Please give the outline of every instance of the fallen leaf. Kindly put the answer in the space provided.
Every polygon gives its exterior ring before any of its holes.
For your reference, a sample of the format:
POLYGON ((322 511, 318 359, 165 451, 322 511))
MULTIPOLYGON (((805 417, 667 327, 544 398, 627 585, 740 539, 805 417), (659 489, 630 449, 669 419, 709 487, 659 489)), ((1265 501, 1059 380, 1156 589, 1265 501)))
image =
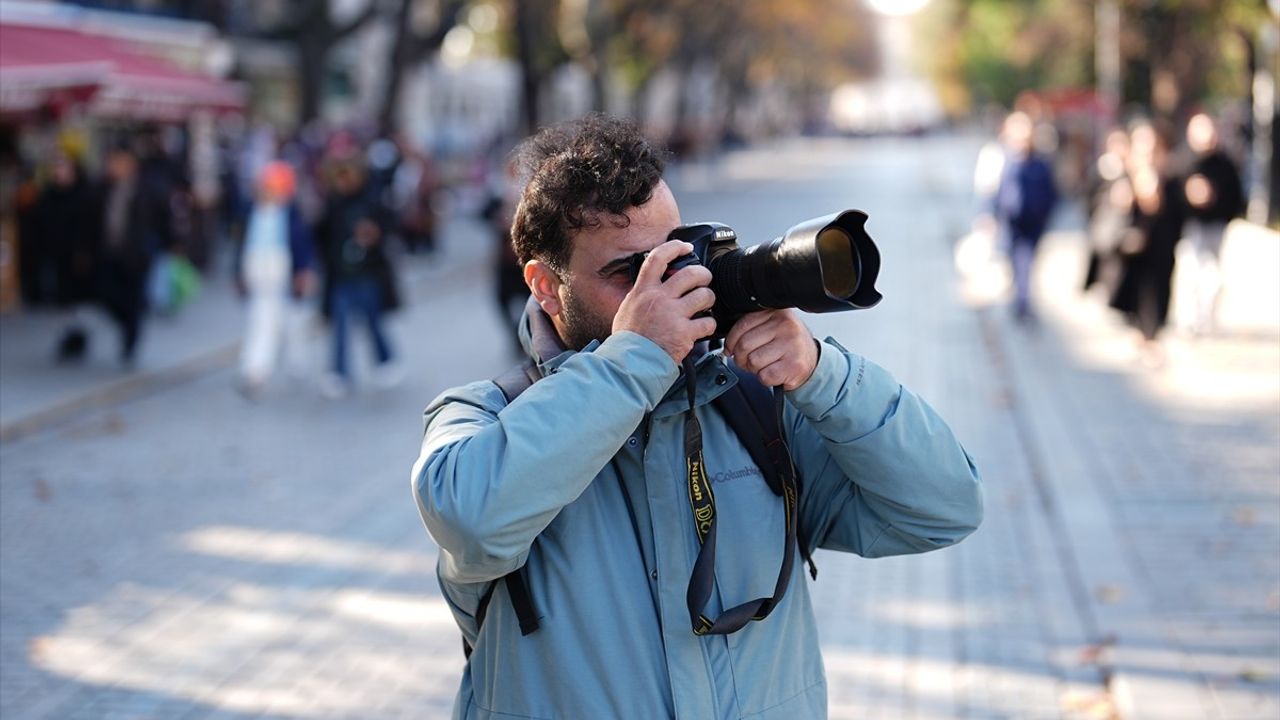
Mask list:
POLYGON ((1126 592, 1123 586, 1112 584, 1104 584, 1095 587, 1095 596, 1100 603, 1107 604, 1115 604, 1124 599, 1126 592))
POLYGON ((1108 635, 1097 642, 1089 645, 1082 650, 1080 654, 1080 664, 1099 664, 1101 659, 1105 652, 1117 643, 1117 639, 1115 635, 1108 635))
POLYGON ((31 639, 28 644, 28 655, 33 665, 40 665, 44 657, 52 651, 53 640, 50 636, 40 635, 31 639))
POLYGON ((1060 703, 1063 710, 1068 713, 1101 720, 1118 720, 1120 716, 1110 695, 1106 692, 1098 693, 1091 693, 1073 692, 1066 695, 1061 699, 1060 703))
POLYGON ((1258 669, 1250 667, 1243 670, 1238 674, 1238 678, 1242 681, 1257 684, 1262 684, 1268 681, 1268 675, 1264 672, 1258 669))

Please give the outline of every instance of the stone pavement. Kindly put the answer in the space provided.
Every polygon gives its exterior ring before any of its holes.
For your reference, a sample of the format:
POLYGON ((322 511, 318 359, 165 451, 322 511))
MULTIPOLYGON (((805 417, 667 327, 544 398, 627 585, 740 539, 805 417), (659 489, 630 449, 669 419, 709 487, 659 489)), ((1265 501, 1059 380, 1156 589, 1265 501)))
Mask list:
MULTIPOLYGON (((941 410, 985 475, 987 510, 984 526, 960 546, 933 554, 871 561, 822 552, 812 590, 823 633, 832 718, 1273 718, 1280 714, 1280 328, 1266 323, 1196 343, 1174 338, 1166 367, 1149 370, 1135 360, 1127 335, 1094 301, 1074 293, 1082 244, 1067 212, 1038 266, 1044 323, 1030 332, 1011 323, 1002 304, 960 282, 953 269, 952 245, 968 222, 967 184, 977 141, 936 137, 920 141, 798 142, 733 154, 716 163, 676 169, 671 177, 686 220, 717 218, 732 222, 747 241, 762 240, 798 220, 850 205, 866 209, 883 252, 882 305, 870 311, 811 317, 811 326, 884 365, 941 410)), ((447 718, 462 662, 458 636, 433 580, 434 550, 412 508, 406 480, 416 450, 419 408, 442 387, 505 370, 500 327, 488 306, 487 281, 465 265, 422 280, 436 289, 396 320, 396 340, 415 371, 398 391, 365 390, 334 404, 285 382, 252 408, 229 391, 230 371, 212 368, 132 397, 127 404, 100 403, 0 443, 0 714, 5 718, 447 718)), ((0 375, 6 393, 19 375, 0 375)))

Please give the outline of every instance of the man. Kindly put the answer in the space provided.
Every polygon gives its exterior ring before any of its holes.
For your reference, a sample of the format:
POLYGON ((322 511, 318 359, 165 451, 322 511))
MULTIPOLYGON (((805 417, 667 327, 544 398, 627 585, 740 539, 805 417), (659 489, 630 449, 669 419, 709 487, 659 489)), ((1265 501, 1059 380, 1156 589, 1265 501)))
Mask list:
POLYGON ((400 382, 400 366, 394 362, 394 350, 383 324, 384 315, 398 305, 391 263, 386 253, 384 238, 387 221, 375 188, 370 183, 363 159, 353 152, 345 151, 332 158, 330 165, 332 188, 317 230, 326 272, 323 304, 333 327, 333 345, 331 371, 322 376, 320 389, 325 396, 336 399, 345 396, 352 385, 348 354, 349 325, 353 317, 361 317, 369 329, 376 363, 373 377, 375 386, 388 387, 400 382))
POLYGON ((419 510, 439 549, 440 584, 471 651, 456 703, 454 718, 824 718, 826 690, 815 620, 798 564, 791 565, 789 589, 767 617, 731 634, 694 634, 687 593, 700 547, 687 481, 685 422, 690 403, 679 367, 692 350, 696 358, 694 399, 714 495, 719 550, 706 617, 775 591, 789 507, 769 489, 748 452, 710 401, 737 381, 726 358, 786 393, 785 434, 800 477, 799 533, 808 546, 855 552, 868 557, 920 552, 953 545, 981 522, 981 492, 976 470, 942 419, 884 370, 828 340, 818 344, 793 311, 751 312, 729 329, 723 356, 697 344, 715 331, 715 320, 698 314, 714 305, 710 272, 701 265, 684 267, 662 280, 668 264, 692 248, 666 236, 682 222, 676 202, 661 176, 664 163, 633 125, 595 115, 564 128, 543 131, 525 145, 528 178, 511 233, 532 297, 523 322, 522 339, 542 378, 508 405, 492 381, 449 390, 427 407, 425 436, 412 479, 419 510), (523 636, 508 582, 493 582, 520 567, 539 620, 537 629, 523 636), (650 250, 632 283, 628 258, 650 250))
POLYGON ((106 160, 106 184, 102 194, 99 291, 101 301, 121 332, 121 360, 126 367, 133 367, 147 307, 147 282, 155 256, 173 245, 172 218, 164 188, 145 182, 140 172, 138 159, 128 147, 120 146, 112 150, 106 160))
POLYGON ((1221 285, 1219 261, 1226 225, 1243 212, 1245 203, 1239 170, 1228 155, 1220 149, 1218 131, 1214 120, 1206 113, 1197 113, 1189 120, 1186 133, 1187 145, 1194 154, 1194 160, 1184 188, 1189 218, 1186 227, 1186 239, 1192 249, 1189 258, 1193 263, 1191 274, 1194 312, 1188 328, 1196 335, 1214 332, 1216 324, 1216 314, 1221 285))
POLYGON ((1022 324, 1034 319, 1030 299, 1031 271, 1037 246, 1045 231, 1058 197, 1050 164, 1033 149, 1033 120, 1024 112, 1014 112, 1007 117, 1001 131, 1008 154, 994 199, 994 215, 1000 222, 1009 253, 1015 290, 1014 317, 1022 324))

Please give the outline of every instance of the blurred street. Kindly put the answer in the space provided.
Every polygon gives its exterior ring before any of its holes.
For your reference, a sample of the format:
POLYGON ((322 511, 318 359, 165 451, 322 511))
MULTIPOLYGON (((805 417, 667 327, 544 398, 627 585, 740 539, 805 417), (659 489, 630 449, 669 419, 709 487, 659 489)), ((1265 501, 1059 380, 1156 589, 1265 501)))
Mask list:
MULTIPOLYGON (((975 458, 986 482, 986 523, 961 546, 928 555, 875 561, 823 552, 812 588, 824 643, 832 718, 1275 718, 1280 711, 1280 329, 1264 325, 1200 341, 1172 340, 1166 365, 1152 370, 1136 362, 1123 326, 1076 290, 1085 259, 1079 209, 1065 205, 1047 236, 1037 271, 1041 322, 1032 328, 1015 324, 1005 306, 965 292, 953 266, 953 244, 970 228, 972 169, 982 138, 939 136, 920 139, 788 140, 673 168, 670 178, 686 222, 715 218, 734 226, 747 244, 770 239, 798 221, 850 207, 864 209, 883 256, 883 303, 872 311, 810 317, 810 327, 885 366, 939 409, 975 458)), ((256 404, 232 391, 242 311, 229 289, 212 283, 181 324, 155 323, 135 375, 125 376, 105 357, 91 359, 72 386, 46 360, 60 327, 55 316, 28 315, 0 322, 4 396, 0 496, 0 714, 7 720, 102 718, 447 718, 463 662, 459 633, 436 587, 434 546, 421 525, 409 491, 409 470, 419 448, 421 408, 445 387, 501 374, 512 363, 488 276, 491 243, 479 220, 454 215, 446 221, 439 258, 410 257, 401 281, 409 302, 390 322, 409 379, 391 391, 362 384, 345 400, 324 400, 308 379, 280 377, 256 404)), ((357 333, 356 357, 368 360, 367 337, 357 333)), ((328 341, 312 338, 317 368, 328 341)))

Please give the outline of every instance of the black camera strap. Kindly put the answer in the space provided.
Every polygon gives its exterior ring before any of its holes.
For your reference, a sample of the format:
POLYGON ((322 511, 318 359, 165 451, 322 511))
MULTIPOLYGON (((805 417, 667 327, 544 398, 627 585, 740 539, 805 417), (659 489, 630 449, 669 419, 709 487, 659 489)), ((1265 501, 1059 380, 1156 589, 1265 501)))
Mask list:
MULTIPOLYGON (((772 597, 754 599, 726 610, 714 621, 703 613, 715 584, 716 518, 715 502, 703 456, 702 431, 695 412, 695 384, 693 359, 687 356, 683 363, 689 407, 685 422, 685 450, 689 501, 700 546, 687 591, 687 603, 694 635, 729 634, 743 628, 748 622, 763 620, 783 598, 788 586, 797 549, 797 518, 798 490, 794 470, 788 466, 782 474, 782 493, 786 508, 784 549, 782 563, 772 597)), ((775 388, 775 409, 780 415, 784 396, 775 388)))

